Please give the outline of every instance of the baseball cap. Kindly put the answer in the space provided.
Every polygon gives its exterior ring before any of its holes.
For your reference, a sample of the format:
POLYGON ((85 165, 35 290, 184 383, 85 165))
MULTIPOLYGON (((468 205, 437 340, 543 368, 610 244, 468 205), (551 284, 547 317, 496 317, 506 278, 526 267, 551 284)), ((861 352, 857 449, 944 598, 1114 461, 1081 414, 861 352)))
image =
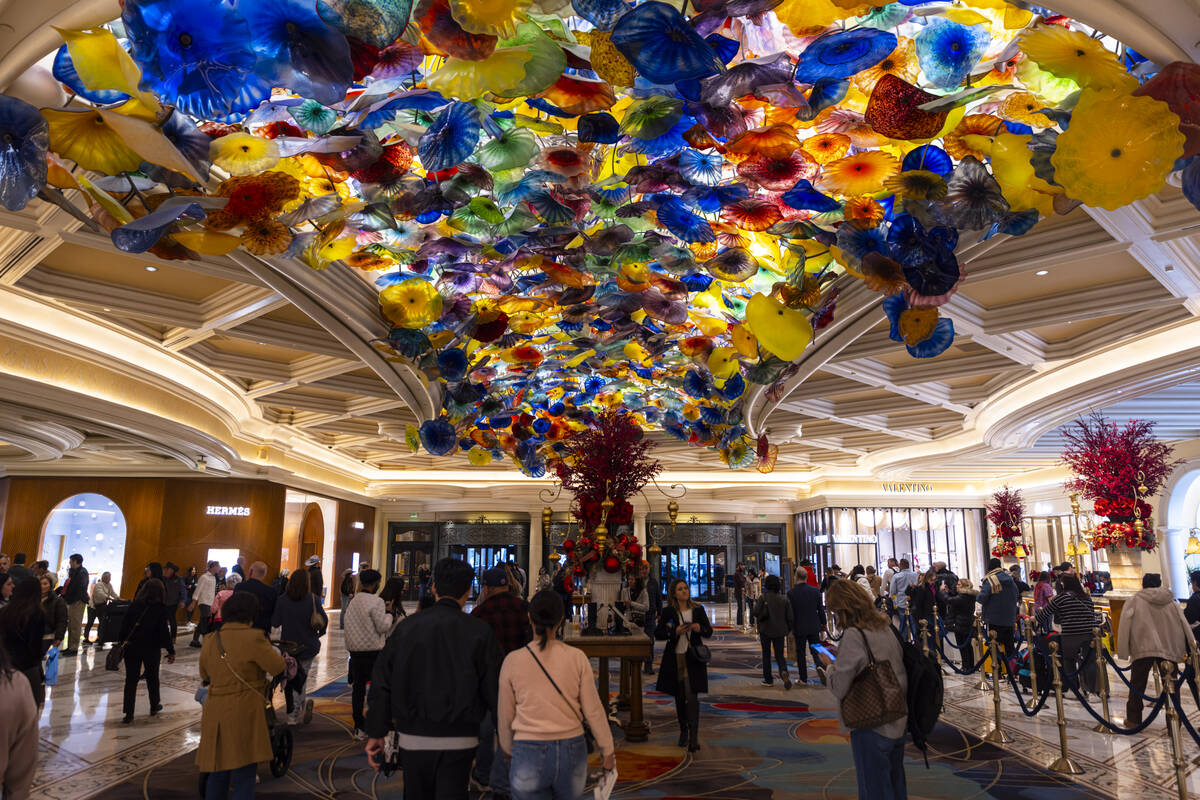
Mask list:
POLYGON ((306 566, 313 566, 319 564, 320 560, 319 556, 313 555, 308 558, 305 562, 306 566))
POLYGON ((508 585, 508 578, 507 573, 503 566, 497 565, 484 572, 482 578, 482 585, 490 587, 502 587, 508 585))

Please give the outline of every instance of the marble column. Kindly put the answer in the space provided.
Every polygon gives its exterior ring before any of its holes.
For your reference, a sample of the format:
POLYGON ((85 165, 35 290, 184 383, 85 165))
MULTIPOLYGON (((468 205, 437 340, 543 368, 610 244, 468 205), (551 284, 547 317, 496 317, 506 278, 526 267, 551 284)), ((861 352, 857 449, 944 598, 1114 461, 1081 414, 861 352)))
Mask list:
POLYGON ((647 514, 643 512, 635 512, 633 516, 632 532, 637 541, 644 547, 647 546, 647 537, 646 532, 647 518, 647 514))
POLYGON ((543 563, 543 542, 542 519, 540 512, 536 514, 530 514, 529 549, 529 564, 527 570, 529 577, 530 586, 536 585, 536 580, 543 563))

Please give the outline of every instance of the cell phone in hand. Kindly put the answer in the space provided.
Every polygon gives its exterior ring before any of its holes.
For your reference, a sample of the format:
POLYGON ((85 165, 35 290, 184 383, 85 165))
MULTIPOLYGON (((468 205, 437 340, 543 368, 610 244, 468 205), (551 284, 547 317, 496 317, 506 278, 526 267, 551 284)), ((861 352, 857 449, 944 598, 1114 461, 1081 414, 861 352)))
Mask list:
POLYGON ((831 662, 836 661, 836 656, 827 648, 821 644, 813 645, 813 649, 818 653, 828 658, 831 662))

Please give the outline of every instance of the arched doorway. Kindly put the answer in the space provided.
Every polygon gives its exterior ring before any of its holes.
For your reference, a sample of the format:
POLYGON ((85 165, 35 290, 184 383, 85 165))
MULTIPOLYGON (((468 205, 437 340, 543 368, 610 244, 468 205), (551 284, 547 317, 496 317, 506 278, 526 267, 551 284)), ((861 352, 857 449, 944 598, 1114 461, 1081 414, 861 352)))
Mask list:
POLYGON ((121 510, 113 501, 101 494, 84 493, 69 497, 53 509, 44 521, 39 559, 49 561, 49 570, 57 572, 60 580, 65 579, 69 556, 75 553, 82 555, 91 580, 95 580, 104 572, 110 572, 113 586, 120 593, 127 531, 126 520, 121 510))
POLYGON ((299 567, 303 567, 309 557, 315 555, 323 559, 323 549, 325 530, 323 515, 321 508, 317 503, 309 503, 304 511, 300 528, 300 556, 299 567))

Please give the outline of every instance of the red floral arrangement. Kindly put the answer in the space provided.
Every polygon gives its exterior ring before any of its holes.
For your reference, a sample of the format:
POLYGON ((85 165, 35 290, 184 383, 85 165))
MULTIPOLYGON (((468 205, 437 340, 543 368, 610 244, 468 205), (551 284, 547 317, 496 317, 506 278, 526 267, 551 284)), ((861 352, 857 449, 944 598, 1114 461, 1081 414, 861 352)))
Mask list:
POLYGON ((1086 419, 1076 421, 1062 431, 1067 444, 1062 459, 1077 476, 1065 483, 1067 491, 1076 492, 1093 501, 1095 513, 1109 520, 1097 526, 1092 542, 1093 550, 1121 546, 1152 551, 1157 543, 1153 532, 1152 507, 1139 498, 1156 495, 1179 461, 1172 461, 1173 447, 1158 440, 1153 434, 1154 422, 1131 420, 1122 428, 1097 413, 1086 419), (1132 522, 1140 517, 1144 533, 1139 537, 1132 522))
POLYGON ((1015 556, 1017 544, 1012 539, 1000 539, 991 551, 992 556, 997 557, 1015 556))
POLYGON ((576 514, 584 531, 589 533, 599 526, 603 512, 602 503, 606 498, 614 502, 605 524, 610 532, 615 532, 619 526, 633 523, 633 507, 628 499, 662 470, 662 464, 647 454, 654 446, 628 414, 618 411, 609 411, 597 418, 595 426, 572 434, 563 440, 562 460, 556 464, 557 474, 564 488, 575 496, 577 504, 576 514))
POLYGON ((991 503, 986 506, 988 520, 994 524, 997 532, 997 536, 1003 540, 1011 540, 1021 535, 1021 521, 1024 515, 1025 505, 1020 489, 1011 489, 1006 486, 993 494, 991 503))

